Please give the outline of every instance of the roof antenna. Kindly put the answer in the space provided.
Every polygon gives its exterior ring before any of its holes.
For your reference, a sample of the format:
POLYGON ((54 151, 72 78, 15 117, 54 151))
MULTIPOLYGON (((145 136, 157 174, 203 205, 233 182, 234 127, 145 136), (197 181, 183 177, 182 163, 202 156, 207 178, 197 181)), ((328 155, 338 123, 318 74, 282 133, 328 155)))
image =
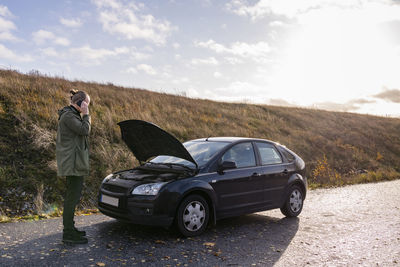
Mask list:
POLYGON ((209 141, 207 140, 212 136, 208 136, 210 137, 207 137, 205 141, 209 141))

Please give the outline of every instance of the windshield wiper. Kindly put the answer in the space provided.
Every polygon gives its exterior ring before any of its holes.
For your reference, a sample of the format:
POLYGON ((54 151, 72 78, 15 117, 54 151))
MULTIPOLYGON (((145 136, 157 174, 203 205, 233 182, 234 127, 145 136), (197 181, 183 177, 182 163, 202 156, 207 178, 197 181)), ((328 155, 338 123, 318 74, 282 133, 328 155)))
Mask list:
POLYGON ((171 167, 172 169, 172 166, 177 166, 182 167, 190 171, 194 171, 195 169, 189 167, 183 164, 177 163, 165 163, 166 165, 171 167))
POLYGON ((191 171, 191 172, 196 170, 194 169, 189 167, 183 164, 177 163, 157 163, 153 162, 149 161, 151 162, 146 162, 146 164, 149 163, 149 164, 160 165, 164 165, 170 167, 168 168, 173 168, 173 166, 178 166, 186 169, 187 170, 191 171))

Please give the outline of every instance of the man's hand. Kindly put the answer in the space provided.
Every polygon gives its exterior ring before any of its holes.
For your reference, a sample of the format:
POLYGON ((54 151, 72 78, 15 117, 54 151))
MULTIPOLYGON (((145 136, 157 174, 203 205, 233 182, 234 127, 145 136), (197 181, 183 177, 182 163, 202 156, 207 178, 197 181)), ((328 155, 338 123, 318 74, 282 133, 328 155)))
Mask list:
POLYGON ((82 101, 81 106, 80 108, 83 115, 88 115, 89 113, 88 103, 86 101, 82 101))

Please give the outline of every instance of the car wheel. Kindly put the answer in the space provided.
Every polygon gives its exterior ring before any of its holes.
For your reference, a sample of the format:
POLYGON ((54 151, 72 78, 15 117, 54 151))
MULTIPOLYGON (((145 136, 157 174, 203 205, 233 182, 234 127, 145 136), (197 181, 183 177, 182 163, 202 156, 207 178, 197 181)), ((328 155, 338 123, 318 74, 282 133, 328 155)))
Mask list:
POLYGON ((209 218, 209 207, 205 199, 198 195, 190 195, 182 201, 178 209, 176 221, 178 229, 184 236, 188 237, 200 235, 202 233, 203 233, 207 226, 209 218))
POLYGON ((302 190, 299 186, 295 185, 291 187, 290 187, 284 204, 281 208, 281 212, 287 217, 294 217, 298 216, 301 212, 302 211, 304 198, 303 197, 303 192, 302 190))

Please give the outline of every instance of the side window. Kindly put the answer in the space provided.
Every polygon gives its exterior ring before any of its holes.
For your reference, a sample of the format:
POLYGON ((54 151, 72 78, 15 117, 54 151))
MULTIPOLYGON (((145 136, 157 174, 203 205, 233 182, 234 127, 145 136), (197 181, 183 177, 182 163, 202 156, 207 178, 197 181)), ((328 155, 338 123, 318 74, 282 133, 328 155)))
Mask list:
POLYGON ((245 143, 241 143, 236 145, 231 148, 223 155, 222 160, 223 161, 231 161, 235 162, 237 167, 239 168, 244 167, 249 167, 256 166, 256 163, 255 156, 252 144, 249 142, 245 143))
POLYGON ((262 165, 277 164, 282 163, 282 159, 279 153, 272 144, 257 142, 256 144, 260 153, 262 165))
POLYGON ((289 162, 293 162, 295 160, 295 156, 290 153, 290 152, 285 149, 281 147, 280 150, 285 157, 286 157, 289 162))

